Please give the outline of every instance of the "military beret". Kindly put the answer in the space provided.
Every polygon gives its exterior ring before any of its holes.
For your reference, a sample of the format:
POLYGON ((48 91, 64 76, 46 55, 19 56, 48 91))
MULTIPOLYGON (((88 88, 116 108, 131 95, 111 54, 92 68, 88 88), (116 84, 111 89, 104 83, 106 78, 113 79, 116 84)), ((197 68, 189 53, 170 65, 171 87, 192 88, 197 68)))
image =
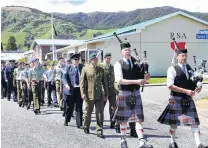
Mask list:
POLYGON ((71 59, 78 58, 80 58, 80 54, 78 53, 74 53, 71 57, 71 59))
POLYGON ((91 60, 97 57, 97 54, 93 53, 89 56, 89 60, 91 60))
POLYGON ((124 42, 120 44, 121 50, 126 48, 130 48, 131 46, 129 42, 124 42))
POLYGON ((1 60, 1 63, 7 63, 3 60, 1 60))
POLYGON ((18 65, 23 64, 25 63, 22 62, 17 62, 18 65))
POLYGON ((63 59, 63 57, 59 57, 58 60, 63 59))
POLYGON ((46 62, 45 64, 44 62, 43 66, 47 66, 46 62))
POLYGON ((9 60, 9 62, 15 62, 15 60, 9 60))
POLYGON ((177 54, 187 53, 188 52, 187 49, 178 49, 177 52, 177 54))
POLYGON ((24 64, 25 66, 30 64, 27 63, 24 64))
POLYGON ((106 53, 104 57, 105 58, 112 55, 110 54, 112 53, 106 53))

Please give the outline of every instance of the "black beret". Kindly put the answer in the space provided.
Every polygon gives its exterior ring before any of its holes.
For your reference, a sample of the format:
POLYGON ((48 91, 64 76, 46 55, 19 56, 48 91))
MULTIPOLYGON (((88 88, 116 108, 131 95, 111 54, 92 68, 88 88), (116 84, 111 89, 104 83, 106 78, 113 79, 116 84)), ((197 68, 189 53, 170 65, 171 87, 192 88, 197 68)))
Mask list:
POLYGON ((25 66, 30 64, 27 63, 24 64, 25 66))
POLYGON ((126 48, 130 48, 131 46, 129 42, 124 42, 120 44, 121 50, 126 48))
POLYGON ((188 52, 187 49, 178 49, 177 52, 177 54, 187 53, 188 52))
POLYGON ((74 53, 71 57, 71 59, 78 58, 80 58, 80 54, 78 53, 74 53))
POLYGON ((9 62, 15 62, 15 60, 9 60, 9 62))
POLYGON ((96 53, 92 53, 89 57, 89 60, 91 60, 97 57, 97 54, 96 53))
POLYGON ((104 57, 105 58, 112 55, 110 54, 112 53, 106 53, 104 57))

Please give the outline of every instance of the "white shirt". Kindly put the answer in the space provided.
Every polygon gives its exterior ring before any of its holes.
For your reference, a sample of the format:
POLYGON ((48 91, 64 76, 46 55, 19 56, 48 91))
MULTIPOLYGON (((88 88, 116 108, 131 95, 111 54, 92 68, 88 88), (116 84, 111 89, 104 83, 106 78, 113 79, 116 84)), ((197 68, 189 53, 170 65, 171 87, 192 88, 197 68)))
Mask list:
MULTIPOLYGON (((115 61, 114 68, 115 82, 119 84, 120 84, 120 80, 123 79, 123 76, 121 64, 120 64, 118 60, 116 63, 115 61)), ((128 64, 129 64, 128 59, 127 59, 123 57, 123 61, 127 63, 128 64)), ((130 57, 129 61, 130 59, 131 67, 133 67, 132 61, 130 57)))
MULTIPOLYGON (((74 80, 74 89, 76 87, 80 87, 80 85, 76 85, 76 73, 75 71, 74 80)), ((79 66, 77 66, 78 70, 79 76, 79 82, 80 82, 80 75, 79 66)), ((75 69, 76 69, 76 66, 74 65, 73 65, 75 69)), ((79 84, 80 84, 80 83, 79 83, 79 84)))
MULTIPOLYGON (((169 68, 167 72, 167 85, 168 87, 174 84, 174 80, 176 76, 176 72, 174 67, 173 66, 169 67, 169 68)), ((187 72, 187 68, 185 65, 185 71, 187 79, 189 79, 188 70, 187 72)), ((179 63, 178 64, 182 70, 183 65, 179 63)))

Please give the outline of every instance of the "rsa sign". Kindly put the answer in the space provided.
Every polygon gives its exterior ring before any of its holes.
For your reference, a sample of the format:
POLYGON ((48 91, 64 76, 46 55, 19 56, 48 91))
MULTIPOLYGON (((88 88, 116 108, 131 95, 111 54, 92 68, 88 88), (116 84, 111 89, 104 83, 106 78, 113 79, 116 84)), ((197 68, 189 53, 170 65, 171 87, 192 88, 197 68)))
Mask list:
POLYGON ((196 35, 196 39, 208 39, 208 29, 204 29, 206 30, 199 30, 196 35))

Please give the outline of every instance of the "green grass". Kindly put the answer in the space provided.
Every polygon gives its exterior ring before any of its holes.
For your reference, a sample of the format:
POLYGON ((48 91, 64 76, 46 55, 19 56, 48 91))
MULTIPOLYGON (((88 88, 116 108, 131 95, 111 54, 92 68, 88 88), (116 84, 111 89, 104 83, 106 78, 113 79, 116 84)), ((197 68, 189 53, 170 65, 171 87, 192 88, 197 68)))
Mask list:
POLYGON ((153 84, 166 83, 167 82, 167 78, 150 78, 148 81, 149 84, 153 84))
POLYGON ((116 28, 112 29, 109 29, 101 30, 87 29, 87 30, 86 34, 82 37, 80 37, 84 40, 92 38, 92 35, 95 33, 100 32, 104 34, 111 32, 117 29, 114 29, 116 28))

